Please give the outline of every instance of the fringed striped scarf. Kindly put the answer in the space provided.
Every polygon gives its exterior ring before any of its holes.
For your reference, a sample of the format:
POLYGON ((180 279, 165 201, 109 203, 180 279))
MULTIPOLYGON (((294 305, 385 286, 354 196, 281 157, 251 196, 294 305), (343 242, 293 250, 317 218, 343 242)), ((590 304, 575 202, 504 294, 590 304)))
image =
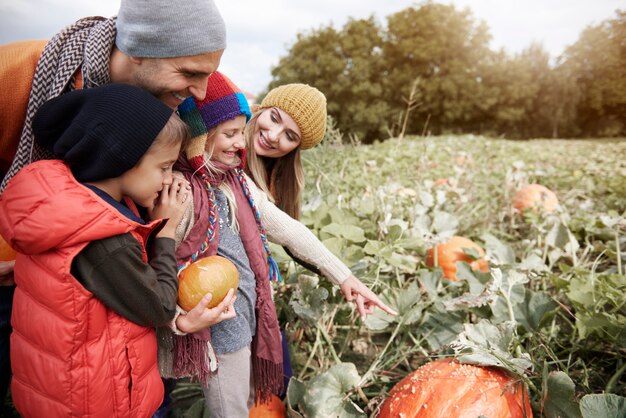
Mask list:
POLYGON ((48 100, 76 88, 73 77, 80 68, 83 81, 83 88, 89 88, 109 83, 109 60, 114 45, 116 32, 115 25, 115 18, 88 17, 80 20, 62 30, 47 43, 38 62, 30 92, 25 121, 17 151, 10 168, 0 186, 0 192, 4 190, 9 180, 24 166, 34 161, 51 157, 50 153, 38 145, 34 140, 32 129, 32 121, 39 107, 48 100))

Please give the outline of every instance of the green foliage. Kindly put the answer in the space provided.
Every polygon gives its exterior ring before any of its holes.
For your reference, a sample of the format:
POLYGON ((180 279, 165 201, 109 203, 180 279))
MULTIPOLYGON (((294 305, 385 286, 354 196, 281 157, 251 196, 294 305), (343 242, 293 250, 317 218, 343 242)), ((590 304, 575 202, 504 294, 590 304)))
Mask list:
MULTIPOLYGON (((370 415, 395 383, 430 357, 457 355, 461 361, 504 367, 515 373, 529 386, 535 416, 581 416, 583 395, 598 395, 588 406, 599 416, 614 404, 608 393, 622 393, 625 388, 623 353, 626 315, 624 289, 626 191, 616 179, 626 173, 619 156, 626 152, 626 142, 605 142, 601 148, 588 141, 548 141, 516 142, 468 136, 393 140, 366 146, 346 146, 323 144, 303 155, 309 186, 305 193, 306 205, 302 220, 323 239, 331 243, 334 252, 348 263, 352 270, 399 313, 396 318, 377 310, 361 324, 338 292, 329 292, 326 309, 313 328, 302 329, 311 319, 292 310, 280 317, 289 318, 286 328, 289 335, 299 384, 306 385, 335 364, 351 362, 361 377, 356 387, 345 392, 345 398, 370 415), (458 283, 443 278, 438 270, 424 267, 425 249, 455 234, 471 237, 485 247, 492 272, 474 273, 466 263, 458 263, 458 283), (514 190, 529 182, 543 183, 558 194, 562 209, 555 214, 516 214, 510 206, 514 190)), ((303 290, 289 289, 280 297, 302 301, 303 290)), ((311 297, 324 288, 322 281, 307 291, 311 297)), ((306 415, 310 412, 301 397, 298 410, 306 415)))
MULTIPOLYGON (((438 137, 394 139, 370 145, 343 145, 327 142, 302 154, 307 179, 302 221, 342 259, 355 274, 400 314, 394 317, 377 310, 363 322, 335 286, 294 264, 285 254, 275 251, 285 283, 276 286, 275 300, 281 324, 286 332, 295 374, 287 391, 291 416, 371 416, 397 382, 430 359, 458 355, 461 360, 479 364, 496 364, 513 372, 528 386, 534 417, 581 417, 622 416, 626 386, 625 338, 626 320, 626 183, 626 167, 621 156, 626 155, 626 141, 615 141, 543 140, 519 142, 471 136, 442 136, 438 137), (467 236, 485 248, 491 270, 487 273, 473 272, 467 263, 457 263, 457 283, 443 278, 440 269, 425 267, 425 250, 453 235, 467 236), (515 213, 510 204, 514 192, 525 183, 541 183, 556 192, 561 208, 555 213, 515 213)), ((185 385, 176 395, 176 416, 189 409, 201 395, 185 385)))
POLYGON ((422 104, 416 109, 409 125, 409 132, 416 133, 420 132, 430 115, 429 129, 436 133, 457 126, 461 127, 470 121, 475 114, 476 98, 482 90, 479 70, 482 61, 490 57, 491 53, 488 48, 489 35, 486 26, 482 23, 475 23, 469 11, 458 11, 452 6, 428 2, 417 8, 409 8, 387 17, 387 41, 382 48, 390 87, 387 91, 386 99, 396 113, 403 112, 406 106, 402 97, 408 97, 410 87, 414 79, 420 78, 418 101, 422 104))
POLYGON ((299 35, 288 56, 281 59, 277 67, 272 70, 273 80, 270 84, 270 88, 286 83, 301 82, 315 86, 326 94, 328 102, 328 111, 342 131, 360 138, 378 134, 391 116, 388 105, 381 99, 385 88, 385 81, 383 75, 383 63, 381 55, 382 40, 380 30, 373 17, 368 19, 350 20, 340 32, 329 26, 316 30, 307 35, 299 35))
POLYGON ((359 381, 360 377, 354 365, 349 363, 341 363, 333 366, 325 372, 320 374, 306 384, 295 386, 300 389, 297 394, 290 390, 289 398, 290 406, 294 406, 300 404, 307 417, 314 418, 336 417, 345 418, 351 418, 364 417, 365 415, 361 409, 354 403, 349 400, 346 396, 349 392, 355 388, 359 381))
POLYGON ((271 87, 290 82, 303 82, 316 86, 327 95, 329 112, 341 132, 350 133, 343 140, 356 139, 366 143, 397 136, 401 131, 407 116, 407 134, 477 133, 511 138, 620 136, 626 134, 626 54, 623 47, 626 37, 626 12, 617 10, 615 18, 587 28, 556 62, 552 62, 541 44, 531 44, 521 53, 513 56, 489 48, 490 34, 485 22, 476 21, 469 9, 458 10, 453 6, 427 1, 386 17, 386 25, 380 25, 373 16, 367 19, 350 19, 342 28, 324 27, 299 34, 287 54, 272 71, 271 87))
POLYGON ((580 97, 577 112, 578 126, 583 135, 596 136, 616 136, 623 135, 626 130, 624 115, 626 115, 626 56, 624 52, 626 36, 626 11, 618 11, 616 19, 608 20, 597 25, 586 28, 581 35, 577 43, 569 47, 565 52, 563 66, 568 68, 580 90, 580 97))

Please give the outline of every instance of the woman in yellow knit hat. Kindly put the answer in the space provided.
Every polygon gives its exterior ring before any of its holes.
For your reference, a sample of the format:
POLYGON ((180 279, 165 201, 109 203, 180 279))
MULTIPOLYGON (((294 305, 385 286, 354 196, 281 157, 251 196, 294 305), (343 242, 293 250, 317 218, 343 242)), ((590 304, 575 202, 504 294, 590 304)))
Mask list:
POLYGON ((265 97, 249 122, 245 132, 247 147, 247 171, 255 182, 272 200, 279 208, 297 220, 300 216, 300 198, 304 185, 304 177, 300 157, 300 151, 315 147, 323 139, 326 129, 327 113, 325 96, 318 89, 305 84, 293 83, 274 88, 265 97))
MULTIPOLYGON (((353 296, 363 317, 377 306, 391 314, 396 313, 351 274, 351 270, 336 257, 303 225, 277 208, 243 171, 246 143, 243 135, 247 121, 251 115, 246 99, 236 85, 222 73, 214 72, 208 79, 206 97, 202 100, 190 98, 178 107, 180 116, 192 130, 192 139, 174 168, 191 184, 190 207, 177 228, 177 242, 176 257, 180 271, 200 258, 217 254, 233 262, 239 274, 239 284, 231 306, 224 310, 204 309, 210 298, 188 312, 183 312, 174 320, 176 336, 171 336, 171 345, 160 352, 162 375, 168 377, 190 376, 204 382, 204 394, 212 417, 246 417, 255 397, 263 400, 271 393, 280 394, 285 388, 283 349, 270 284, 270 280, 280 280, 279 269, 271 256, 268 241, 290 248, 298 257, 319 268, 326 277, 353 296)), ((289 142, 297 141, 298 145, 268 142, 267 151, 271 152, 318 142, 325 132, 322 127, 311 134, 307 123, 301 130, 284 111, 272 105, 257 115, 256 124, 265 132, 261 137, 287 136, 289 142)), ((303 117, 316 116, 314 111, 305 109, 296 114, 298 102, 272 102, 289 109, 302 124, 303 117)), ((159 340, 165 343, 167 336, 159 340)), ((301 97, 291 93, 290 97, 301 97)))
MULTIPOLYGON (((246 172, 260 190, 264 192, 259 200, 260 207, 265 208, 264 200, 267 200, 294 219, 298 220, 300 216, 301 193, 304 187, 304 175, 300 157, 300 151, 312 148, 321 142, 326 132, 327 115, 326 98, 322 92, 307 84, 293 83, 276 87, 269 92, 255 110, 244 132, 246 143, 246 172)), ((301 243, 292 251, 285 246, 286 252, 300 264, 316 273, 327 277, 334 283, 339 285, 342 292, 347 300, 356 304, 358 312, 362 318, 373 311, 376 306, 392 315, 396 313, 387 306, 364 284, 350 272, 349 268, 331 256, 337 263, 329 263, 325 258, 312 256, 320 246, 301 243)), ((281 231, 287 235, 298 235, 297 228, 280 216, 268 215, 265 220, 268 231, 281 231)), ((270 209, 263 209, 271 214, 275 212, 270 209)), ((286 242, 290 242, 294 239, 287 237, 286 242)))

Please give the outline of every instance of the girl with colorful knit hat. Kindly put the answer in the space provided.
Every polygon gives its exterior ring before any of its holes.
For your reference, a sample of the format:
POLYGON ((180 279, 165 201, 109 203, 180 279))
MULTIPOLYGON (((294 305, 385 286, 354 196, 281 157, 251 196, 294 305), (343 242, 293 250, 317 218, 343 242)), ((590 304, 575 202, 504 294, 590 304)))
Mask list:
MULTIPOLYGON (((178 107, 181 118, 191 127, 193 140, 181 155, 175 168, 191 183, 191 207, 180 222, 176 236, 178 243, 176 255, 180 271, 196 260, 213 255, 225 257, 235 265, 239 274, 239 285, 235 295, 222 316, 210 315, 215 309, 205 309, 205 316, 193 311, 183 312, 174 320, 175 327, 171 350, 172 360, 161 355, 161 372, 164 377, 178 377, 189 376, 203 382, 203 389, 208 409, 212 417, 246 417, 256 397, 266 398, 272 393, 280 393, 283 386, 282 347, 275 307, 271 295, 270 280, 278 280, 278 270, 270 255, 266 237, 258 210, 253 201, 246 177, 242 169, 245 159, 245 145, 243 131, 250 114, 247 101, 238 88, 223 74, 216 72, 209 77, 207 95, 201 102, 191 98, 178 107)), ((169 351, 162 343, 160 351, 169 351)), ((208 304, 209 294, 202 303, 208 304)))
MULTIPOLYGON (((327 112, 325 95, 317 89, 306 84, 292 83, 273 88, 265 97, 252 116, 245 130, 247 158, 246 173, 265 194, 259 204, 263 205, 265 197, 285 213, 297 220, 300 216, 301 193, 304 187, 304 174, 300 157, 300 151, 312 148, 321 142, 326 132, 327 112)), ((344 265, 329 265, 325 259, 317 259, 309 253, 306 245, 295 248, 285 248, 288 254, 300 264, 318 274, 322 274, 338 285, 347 300, 356 303, 357 309, 362 318, 373 311, 376 306, 391 314, 396 314, 388 307, 344 265)), ((273 223, 275 217, 264 220, 269 233, 281 228, 284 222, 273 223)))
MULTIPOLYGON (((246 99, 236 86, 223 74, 216 72, 209 77, 206 98, 202 101, 188 99, 179 108, 180 117, 192 128, 193 139, 179 159, 176 167, 192 186, 192 211, 188 210, 176 231, 179 244, 176 254, 180 270, 195 260, 211 255, 218 254, 232 261, 238 269, 240 281, 234 301, 227 310, 238 313, 232 319, 221 322, 225 318, 203 317, 192 312, 182 312, 175 321, 176 329, 173 339, 171 369, 162 363, 162 374, 167 377, 191 376, 202 381, 208 408, 214 417, 245 417, 255 398, 266 398, 271 393, 279 393, 283 390, 282 349, 277 317, 271 294, 270 281, 279 278, 278 269, 270 254, 268 239, 293 251, 305 261, 317 266, 335 283, 340 283, 351 276, 350 270, 327 249, 305 226, 277 208, 243 171, 245 156, 244 128, 251 115, 246 99)), ((395 313, 372 294, 371 299, 388 312, 395 313)))

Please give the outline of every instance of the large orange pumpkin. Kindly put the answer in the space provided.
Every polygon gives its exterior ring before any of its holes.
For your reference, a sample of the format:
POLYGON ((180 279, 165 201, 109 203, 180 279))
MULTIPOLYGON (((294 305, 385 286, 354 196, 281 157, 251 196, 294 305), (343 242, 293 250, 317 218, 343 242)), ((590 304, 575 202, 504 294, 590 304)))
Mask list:
POLYGON ((467 238, 458 236, 454 236, 446 242, 435 246, 427 251, 426 264, 431 267, 441 266, 444 277, 454 281, 458 280, 456 273, 457 269, 456 262, 461 261, 469 263, 472 269, 484 272, 489 270, 487 261, 484 259, 485 253, 483 249, 477 244, 467 238), (472 260, 463 250, 464 248, 471 249, 475 249, 478 253, 480 258, 476 260, 472 260), (435 247, 437 252, 437 263, 435 266, 435 247))
POLYGON ((0 235, 0 261, 10 261, 15 260, 16 256, 16 251, 6 242, 4 238, 0 235))
POLYGON ((250 409, 249 414, 249 418, 286 418, 286 413, 284 404, 278 396, 272 394, 270 399, 265 404, 259 401, 250 409))
POLYGON ((545 186, 538 184, 530 184, 517 191, 513 198, 513 207, 520 212, 526 210, 550 212, 554 212, 557 208, 559 203, 556 194, 545 186))
POLYGON ((481 416, 492 418, 533 418, 527 391, 524 384, 504 370, 494 367, 484 367, 459 363, 449 359, 443 359, 428 363, 408 375, 394 387, 382 405, 378 418, 402 417, 411 418, 475 418, 481 416))
POLYGON ((223 300, 230 288, 237 289, 239 280, 239 274, 234 264, 226 258, 220 256, 214 255, 196 261, 183 270, 179 274, 179 280, 178 303, 182 308, 188 311, 195 307, 206 293, 212 293, 213 297, 207 307, 212 309, 223 300))

